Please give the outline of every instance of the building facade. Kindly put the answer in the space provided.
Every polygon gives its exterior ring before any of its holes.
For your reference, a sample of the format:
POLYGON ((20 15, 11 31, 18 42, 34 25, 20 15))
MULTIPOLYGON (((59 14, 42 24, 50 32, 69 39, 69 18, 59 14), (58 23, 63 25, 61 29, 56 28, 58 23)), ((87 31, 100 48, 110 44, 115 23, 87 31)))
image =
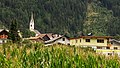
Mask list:
POLYGON ((57 37, 47 41, 45 41, 45 45, 47 46, 57 44, 69 45, 70 44, 69 39, 64 36, 60 36, 62 37, 57 37))
POLYGON ((95 47, 97 48, 97 46, 103 47, 107 47, 109 42, 109 39, 112 37, 106 36, 80 36, 82 37, 74 38, 70 38, 70 45, 81 46, 95 47))
POLYGON ((6 43, 7 42, 8 34, 8 30, 2 29, 0 29, 0 44, 6 43))
POLYGON ((73 45, 83 47, 91 47, 92 48, 98 53, 106 55, 112 55, 116 54, 120 56, 120 46, 118 45, 114 45, 117 43, 111 44, 113 43, 109 40, 113 37, 107 36, 80 36, 82 37, 74 38, 70 38, 70 45, 73 45))

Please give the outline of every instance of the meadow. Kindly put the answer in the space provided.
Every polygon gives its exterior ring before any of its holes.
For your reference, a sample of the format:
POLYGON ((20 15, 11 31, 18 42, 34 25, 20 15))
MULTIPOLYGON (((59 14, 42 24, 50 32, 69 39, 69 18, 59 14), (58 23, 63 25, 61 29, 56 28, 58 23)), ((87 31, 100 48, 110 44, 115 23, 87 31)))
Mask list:
POLYGON ((71 46, 65 45, 58 45, 48 46, 44 46, 44 45, 39 43, 31 44, 15 44, 9 43, 1 45, 0 46, 0 67, 3 68, 120 68, 120 58, 119 58, 116 56, 107 56, 107 57, 103 55, 97 54, 90 48, 83 48, 71 46))

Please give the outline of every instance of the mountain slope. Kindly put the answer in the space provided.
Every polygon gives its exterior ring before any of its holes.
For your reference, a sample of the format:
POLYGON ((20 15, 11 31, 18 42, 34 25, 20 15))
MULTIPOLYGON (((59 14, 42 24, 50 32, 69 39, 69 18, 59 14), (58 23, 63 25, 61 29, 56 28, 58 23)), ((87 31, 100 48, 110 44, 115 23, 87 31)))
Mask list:
POLYGON ((34 13, 35 25, 35 29, 39 30, 42 33, 50 32, 62 34, 68 34, 66 35, 71 37, 75 36, 79 36, 80 32, 82 31, 86 34, 90 32, 91 32, 96 35, 120 35, 120 31, 118 30, 120 27, 120 26, 117 25, 120 25, 120 14, 119 16, 120 7, 119 0, 110 1, 110 0, 72 0, 29 0, 0 0, 0 20, 2 24, 3 25, 8 28, 9 28, 11 20, 12 20, 15 18, 19 22, 19 26, 20 30, 24 33, 22 34, 25 35, 24 31, 28 31, 30 18, 32 11, 34 13), (110 5, 112 6, 109 6, 110 5), (113 28, 115 29, 112 29, 113 28))
POLYGON ((86 33, 90 33, 90 32, 94 34, 95 35, 99 36, 101 35, 104 36, 102 35, 107 35, 107 27, 110 21, 114 16, 112 15, 112 11, 107 9, 108 8, 106 8, 102 6, 101 7, 101 2, 99 1, 95 1, 93 2, 88 4, 87 13, 86 17, 87 17, 85 22, 84 25, 84 32, 86 33))
POLYGON ((28 28, 31 12, 35 13, 34 14, 35 22, 35 28, 41 32, 43 33, 48 32, 60 33, 61 34, 67 33, 69 35, 73 35, 77 33, 75 32, 82 31, 83 20, 84 20, 86 12, 86 7, 87 1, 73 0, 50 0, 52 1, 48 0, 30 0, 32 1, 27 0, 23 1, 25 0, 19 0, 21 1, 16 0, 12 1, 14 0, 1 0, 1 4, 0 2, 1 7, 0 7, 2 11, 0 16, 1 17, 0 19, 4 25, 6 25, 7 28, 9 26, 11 21, 13 18, 17 18, 17 21, 18 19, 20 29, 23 30, 27 28, 28 28))
POLYGON ((120 33, 119 29, 120 27, 120 26, 117 25, 120 25, 119 21, 120 21, 119 17, 115 17, 114 14, 114 12, 113 11, 108 9, 105 7, 104 6, 102 2, 100 1, 94 0, 94 1, 88 4, 86 20, 84 24, 84 32, 87 33, 91 32, 92 33, 97 36, 110 35, 114 36, 115 35, 119 35, 120 33))

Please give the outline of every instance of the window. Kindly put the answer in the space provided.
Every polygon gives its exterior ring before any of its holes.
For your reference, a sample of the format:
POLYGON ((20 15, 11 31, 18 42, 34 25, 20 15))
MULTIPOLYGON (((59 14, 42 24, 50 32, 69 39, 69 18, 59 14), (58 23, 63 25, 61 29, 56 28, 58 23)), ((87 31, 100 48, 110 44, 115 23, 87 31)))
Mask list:
POLYGON ((102 39, 97 39, 97 43, 104 43, 104 40, 102 39))
POLYGON ((80 41, 81 43, 81 38, 80 41))
POLYGON ((3 43, 5 43, 5 40, 3 40, 3 43))
POLYGON ((90 42, 90 39, 86 39, 86 42, 90 42))
POLYGON ((108 53, 108 55, 112 55, 112 53, 108 53))
POLYGON ((110 43, 113 44, 113 42, 110 43))
POLYGON ((115 47, 113 48, 116 50, 119 48, 115 47))
POLYGON ((77 44, 77 39, 76 42, 77 44))
POLYGON ((106 49, 110 49, 110 47, 106 47, 106 49))
POLYGON ((63 38, 63 41, 65 41, 65 38, 63 38))
POLYGON ((101 49, 103 48, 98 46, 97 49, 101 49))

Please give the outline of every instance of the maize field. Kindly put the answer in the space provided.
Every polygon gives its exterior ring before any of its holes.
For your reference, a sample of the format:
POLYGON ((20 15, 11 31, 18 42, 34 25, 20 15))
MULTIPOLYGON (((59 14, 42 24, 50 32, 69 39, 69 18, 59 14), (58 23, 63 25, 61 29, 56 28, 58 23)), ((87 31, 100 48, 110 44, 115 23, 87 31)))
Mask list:
POLYGON ((97 54, 92 50, 88 48, 89 49, 85 49, 78 47, 63 45, 46 46, 43 46, 45 45, 38 43, 34 43, 36 44, 21 44, 23 45, 15 44, 6 44, 0 45, 0 68, 120 68, 120 58, 116 56, 106 56, 98 54, 97 54))

